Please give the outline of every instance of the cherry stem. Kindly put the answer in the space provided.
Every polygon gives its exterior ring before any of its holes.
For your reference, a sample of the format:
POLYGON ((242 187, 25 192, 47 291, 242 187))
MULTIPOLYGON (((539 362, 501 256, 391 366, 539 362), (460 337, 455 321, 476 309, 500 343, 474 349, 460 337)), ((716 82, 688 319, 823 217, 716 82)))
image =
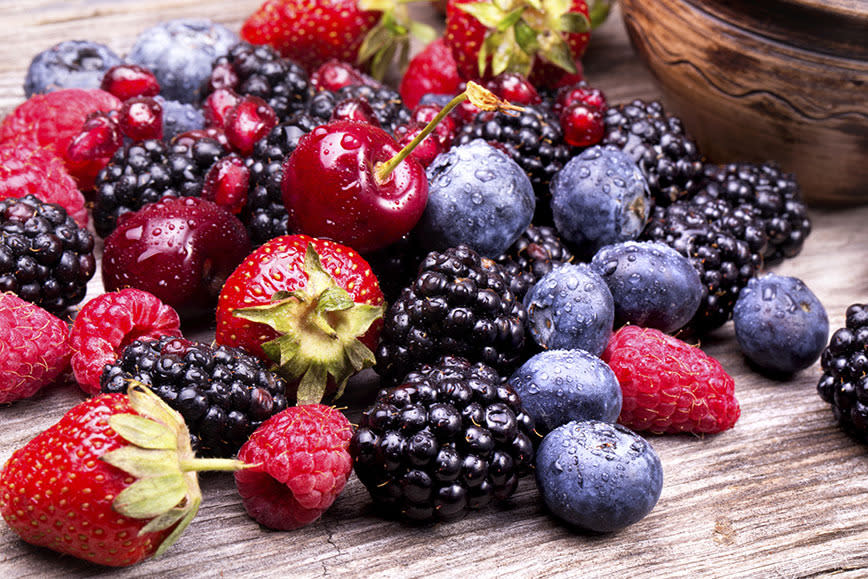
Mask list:
POLYGON ((466 89, 455 97, 441 109, 439 113, 430 121, 414 139, 400 150, 397 154, 385 162, 377 164, 374 170, 374 175, 378 184, 384 184, 388 179, 391 173, 435 128, 439 122, 461 103, 466 100, 470 100, 472 104, 483 110, 494 110, 504 112, 525 110, 499 98, 489 91, 473 81, 468 81, 466 89))

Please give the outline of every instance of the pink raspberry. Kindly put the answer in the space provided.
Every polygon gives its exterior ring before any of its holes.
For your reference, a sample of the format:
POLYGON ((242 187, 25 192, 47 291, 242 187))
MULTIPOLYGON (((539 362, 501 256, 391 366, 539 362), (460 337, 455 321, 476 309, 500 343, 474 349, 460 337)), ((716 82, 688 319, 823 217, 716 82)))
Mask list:
POLYGON ((613 335, 601 357, 612 368, 622 388, 623 402, 619 422, 633 430, 657 433, 717 433, 733 427, 740 415, 740 408, 734 394, 734 381, 717 361, 698 348, 657 330, 626 325, 613 335))
POLYGON ((157 339, 165 335, 180 336, 180 319, 175 310, 150 293, 138 289, 129 288, 99 295, 85 304, 75 318, 70 335, 70 344, 72 352, 71 363, 76 380, 82 389, 90 395, 100 392, 100 378, 105 365, 114 362, 126 346, 138 339, 149 338, 157 339))
POLYGON ((68 366, 71 353, 68 340, 69 329, 66 323, 35 304, 23 300, 11 292, 0 293, 0 403, 6 403, 33 396, 37 391, 57 378, 68 366))
POLYGON ((292 530, 306 525, 318 519, 332 504, 344 487, 352 469, 352 459, 348 449, 353 432, 352 427, 344 415, 334 408, 319 404, 311 404, 289 408, 271 417, 257 429, 239 451, 238 458, 253 467, 235 472, 236 485, 249 515, 261 524, 274 530, 292 530))

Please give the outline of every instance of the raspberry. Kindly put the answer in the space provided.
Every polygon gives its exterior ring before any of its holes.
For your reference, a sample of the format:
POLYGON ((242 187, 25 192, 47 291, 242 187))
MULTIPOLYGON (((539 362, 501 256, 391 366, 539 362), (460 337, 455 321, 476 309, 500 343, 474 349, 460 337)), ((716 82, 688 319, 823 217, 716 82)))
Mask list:
POLYGON ((31 193, 44 202, 57 204, 63 207, 81 227, 87 227, 88 215, 85 205, 85 199, 72 178, 66 170, 63 161, 43 147, 15 139, 0 145, 0 199, 12 197, 21 198, 31 193))
POLYGON ((248 514, 262 525, 277 530, 290 530, 302 527, 316 520, 328 508, 343 489, 352 469, 352 461, 348 448, 353 431, 349 421, 336 409, 319 403, 288 408, 267 420, 240 449, 238 458, 249 465, 256 465, 235 473, 236 484, 248 514))
POLYGON ((101 90, 66 89, 32 97, 20 105, 5 118, 0 128, 0 141, 7 141, 19 136, 43 146, 64 159, 67 169, 83 191, 91 188, 96 175, 107 162, 109 158, 84 162, 74 162, 67 158, 66 154, 71 141, 80 131, 89 114, 98 111, 109 111, 119 109, 121 104, 117 98, 110 94, 101 90))
POLYGON ((37 305, 25 301, 10 292, 0 293, 0 403, 6 403, 33 396, 39 389, 50 383, 68 367, 70 354, 67 324, 37 305))
POLYGON ((633 430, 657 433, 717 433, 731 428, 739 418, 740 409, 734 394, 734 382, 717 360, 709 356, 700 349, 655 329, 627 326, 620 329, 611 339, 601 357, 614 371, 622 388, 623 402, 619 422, 633 430))
POLYGON ((74 321, 70 335, 71 358, 72 368, 77 382, 86 393, 95 394, 100 391, 100 379, 104 366, 115 361, 128 344, 143 338, 159 338, 165 335, 181 335, 179 316, 175 311, 150 293, 138 289, 129 288, 118 291, 102 294, 87 302, 81 309, 74 321))

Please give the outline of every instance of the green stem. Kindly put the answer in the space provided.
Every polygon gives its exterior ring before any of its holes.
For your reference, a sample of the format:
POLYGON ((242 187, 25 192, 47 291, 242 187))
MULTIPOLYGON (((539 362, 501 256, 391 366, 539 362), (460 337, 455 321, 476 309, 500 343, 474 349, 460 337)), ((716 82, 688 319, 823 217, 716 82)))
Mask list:
POLYGON ((239 460, 232 459, 212 458, 196 458, 187 460, 181 460, 180 463, 181 470, 185 472, 198 471, 215 471, 234 472, 251 466, 239 460))
POLYGON ((455 107, 468 98, 466 90, 453 98, 425 127, 415 138, 390 159, 386 162, 380 163, 375 167, 374 174, 376 179, 379 184, 385 183, 388 179, 391 173, 397 166, 402 161, 432 132, 440 121, 452 111, 455 107))

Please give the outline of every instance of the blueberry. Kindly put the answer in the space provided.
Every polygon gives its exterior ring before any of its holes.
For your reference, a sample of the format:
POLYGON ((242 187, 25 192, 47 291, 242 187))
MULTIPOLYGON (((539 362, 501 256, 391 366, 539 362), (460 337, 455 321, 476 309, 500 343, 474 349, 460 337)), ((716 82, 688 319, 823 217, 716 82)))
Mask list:
POLYGON ((818 299, 800 279, 772 274, 767 274, 750 280, 747 285, 740 293, 734 308, 733 318, 736 337, 740 347, 745 356, 761 369, 780 374, 791 374, 810 366, 818 359, 829 338, 829 323, 826 311, 818 299))
POLYGON ((689 260, 674 249, 662 243, 628 241, 604 247, 594 255, 590 266, 604 279, 613 295, 615 307, 615 324, 620 326, 628 323, 644 327, 656 328, 664 332, 673 332, 681 328, 691 320, 702 301, 704 289, 700 276, 689 260))
POLYGON ((551 184, 551 205, 555 226, 564 239, 574 244, 579 253, 590 256, 603 246, 636 238, 645 226, 650 212, 650 192, 646 181, 640 169, 628 154, 614 147, 595 146, 587 149, 569 161, 555 176, 551 184))
POLYGON ((24 85, 25 96, 29 97, 35 94, 41 94, 68 88, 99 89, 105 73, 109 68, 121 64, 121 58, 105 45, 89 41, 71 40, 62 42, 36 55, 31 62, 26 75, 24 85))
POLYGON ((163 125, 163 139, 167 141, 180 134, 195 130, 203 129, 205 124, 204 114, 200 108, 188 103, 184 103, 172 100, 168 100, 158 95, 156 99, 162 107, 163 125))
POLYGON ((467 245, 485 257, 495 257, 504 253, 529 225, 535 209, 535 195, 528 177, 510 157, 481 139, 477 139, 438 155, 427 170, 429 189, 427 206, 417 227, 421 244, 428 250, 439 250, 460 245, 467 245))
POLYGON ((444 107, 454 98, 454 95, 449 94, 431 93, 423 95, 419 101, 418 106, 429 105, 444 107))
POLYGON ((619 416, 622 404, 622 392, 614 372, 600 359, 582 350, 546 350, 531 357, 510 377, 509 384, 519 395, 526 413, 534 419, 536 430, 543 435, 560 426, 572 421, 598 420, 605 422, 615 422, 619 416))
POLYGON ((230 48, 240 41, 238 36, 227 28, 208 20, 192 19, 178 19, 161 23, 142 32, 136 39, 127 59, 131 63, 150 69, 155 75, 161 87, 161 95, 169 100, 191 103, 199 102, 203 84, 210 76, 214 60, 227 54, 230 48))
POLYGON ((663 471, 658 455, 646 440, 623 426, 597 421, 571 422, 552 431, 542 441, 536 455, 536 480, 544 501, 550 512, 564 521, 581 529, 600 533, 617 531, 640 520, 651 511, 659 499, 663 482, 663 471))
POLYGON ((586 264, 568 264, 558 266, 544 276, 530 289, 525 297, 524 304, 527 311, 527 321, 529 332, 536 342, 545 349, 583 349, 594 355, 600 355, 604 349, 612 332, 614 320, 614 305, 612 295, 603 279, 586 264))

